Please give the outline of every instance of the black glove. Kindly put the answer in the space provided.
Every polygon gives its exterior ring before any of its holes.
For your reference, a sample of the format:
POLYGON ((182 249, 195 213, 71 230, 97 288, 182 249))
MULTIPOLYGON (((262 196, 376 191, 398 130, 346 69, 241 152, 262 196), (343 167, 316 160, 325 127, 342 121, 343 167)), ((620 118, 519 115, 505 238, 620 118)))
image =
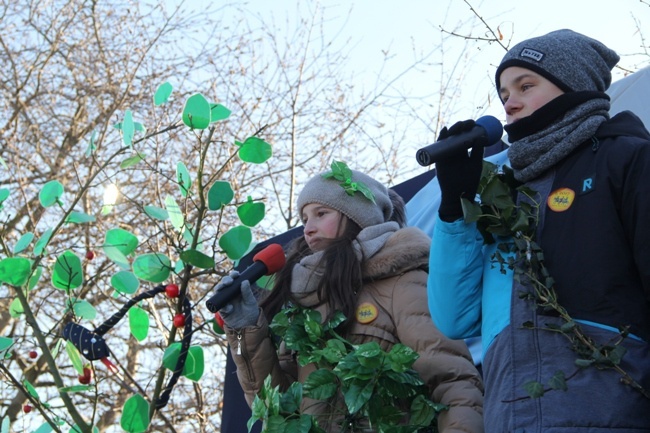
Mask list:
MULTIPOLYGON (((257 323, 259 315, 259 308, 257 300, 252 291, 250 282, 247 280, 243 280, 240 286, 241 296, 236 297, 222 308, 219 312, 225 323, 232 329, 240 329, 248 326, 252 326, 257 323)), ((239 271, 232 271, 229 275, 223 278, 216 288, 217 293, 221 289, 232 284, 235 278, 239 277, 239 271)))
MULTIPOLYGON (((439 211, 440 219, 449 223, 463 217, 461 198, 465 198, 473 202, 476 195, 482 171, 483 146, 472 148, 471 156, 465 149, 436 163, 436 170, 441 192, 441 202, 439 211)), ((475 126, 475 120, 465 120, 456 123, 448 129, 444 127, 439 134, 438 141, 457 134, 469 131, 475 126)))

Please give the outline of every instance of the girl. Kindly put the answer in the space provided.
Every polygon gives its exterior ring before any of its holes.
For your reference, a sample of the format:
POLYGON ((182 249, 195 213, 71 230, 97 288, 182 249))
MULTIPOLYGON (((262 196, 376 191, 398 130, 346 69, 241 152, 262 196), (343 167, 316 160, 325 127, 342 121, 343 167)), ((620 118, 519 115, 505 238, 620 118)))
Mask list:
MULTIPOLYGON (((387 188, 372 178, 335 161, 332 172, 317 175, 308 181, 298 198, 297 209, 304 225, 304 236, 294 240, 288 249, 287 265, 276 275, 273 289, 261 303, 260 310, 247 282, 242 284, 242 296, 220 311, 226 325, 226 335, 231 345, 239 379, 249 405, 261 388, 266 377, 271 374, 273 385, 285 390, 296 380, 303 382, 316 367, 312 365, 300 366, 296 361, 296 356, 281 343, 278 351, 269 333, 268 321, 288 304, 317 309, 325 321, 338 311, 343 312, 347 320, 336 329, 338 333, 354 344, 377 342, 385 352, 398 343, 408 346, 420 354, 413 366, 427 386, 432 400, 450 407, 438 415, 439 432, 482 432, 482 383, 464 342, 449 340, 436 329, 427 309, 426 287, 430 239, 416 227, 401 228, 397 222, 389 220, 393 214, 393 206, 387 188)), ((331 407, 345 407, 342 399, 333 403, 304 399, 301 406, 301 412, 315 415, 321 428, 329 432, 346 431, 340 412, 331 407)))

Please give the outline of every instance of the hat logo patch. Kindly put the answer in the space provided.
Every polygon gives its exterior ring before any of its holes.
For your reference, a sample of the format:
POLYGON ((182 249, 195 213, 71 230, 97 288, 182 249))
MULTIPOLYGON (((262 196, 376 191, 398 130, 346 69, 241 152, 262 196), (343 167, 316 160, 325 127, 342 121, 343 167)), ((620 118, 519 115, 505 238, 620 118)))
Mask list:
POLYGON ((524 48, 521 53, 520 56, 529 58, 537 62, 541 61, 544 56, 544 53, 528 48, 524 48))
POLYGON ((547 200, 547 204, 550 209, 555 212, 564 212, 570 208, 575 198, 575 192, 568 188, 560 188, 560 189, 553 191, 549 196, 547 200))
POLYGON ((365 324, 370 323, 375 320, 378 316, 378 311, 376 306, 368 302, 364 302, 358 306, 356 313, 356 318, 359 323, 365 324))

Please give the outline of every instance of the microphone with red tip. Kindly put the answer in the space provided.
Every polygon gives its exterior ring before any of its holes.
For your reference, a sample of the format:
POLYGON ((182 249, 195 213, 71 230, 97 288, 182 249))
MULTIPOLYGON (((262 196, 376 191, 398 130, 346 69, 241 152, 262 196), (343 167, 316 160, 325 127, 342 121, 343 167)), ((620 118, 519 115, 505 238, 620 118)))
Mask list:
POLYGON ((247 280, 252 283, 265 275, 270 275, 275 273, 284 267, 286 260, 284 251, 279 244, 271 244, 258 252, 253 258, 253 263, 236 277, 231 284, 222 288, 209 299, 206 302, 207 307, 210 312, 215 313, 221 309, 240 294, 240 290, 241 282, 247 280))

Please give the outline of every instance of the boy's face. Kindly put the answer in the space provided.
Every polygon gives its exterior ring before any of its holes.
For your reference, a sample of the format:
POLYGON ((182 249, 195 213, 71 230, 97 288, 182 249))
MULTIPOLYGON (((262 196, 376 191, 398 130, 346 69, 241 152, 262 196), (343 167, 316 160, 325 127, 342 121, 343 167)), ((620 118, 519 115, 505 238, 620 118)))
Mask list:
POLYGON ((544 77, 528 69, 513 66, 506 69, 501 73, 499 95, 503 103, 506 114, 506 123, 511 124, 522 118, 529 116, 552 100, 564 93, 560 88, 544 77))

